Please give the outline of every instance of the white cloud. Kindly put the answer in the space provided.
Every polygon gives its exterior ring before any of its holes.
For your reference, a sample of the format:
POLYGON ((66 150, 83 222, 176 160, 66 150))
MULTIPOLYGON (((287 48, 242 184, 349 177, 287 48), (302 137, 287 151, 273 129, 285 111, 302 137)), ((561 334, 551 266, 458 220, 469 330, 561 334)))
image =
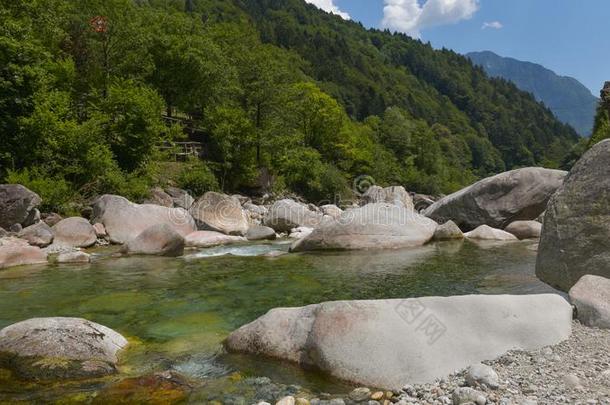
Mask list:
POLYGON ((350 20, 350 15, 345 12, 340 10, 339 7, 334 4, 334 0, 304 0, 308 3, 310 3, 327 12, 341 16, 343 19, 350 20))
POLYGON ((384 17, 382 23, 382 27, 405 33, 415 37, 419 37, 422 29, 442 25, 451 24, 462 20, 471 18, 479 8, 479 0, 427 0, 423 3, 419 0, 384 0, 384 17))
POLYGON ((494 21, 490 22, 484 22, 482 26, 482 29, 488 29, 486 28, 495 29, 501 29, 503 28, 503 24, 501 22, 497 21, 494 21))

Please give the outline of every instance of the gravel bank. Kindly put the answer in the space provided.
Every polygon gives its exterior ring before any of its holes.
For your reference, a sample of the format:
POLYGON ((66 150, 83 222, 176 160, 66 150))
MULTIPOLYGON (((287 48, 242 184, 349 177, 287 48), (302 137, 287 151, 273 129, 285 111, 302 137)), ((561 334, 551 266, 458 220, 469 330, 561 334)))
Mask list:
MULTIPOLYGON (((488 404, 516 405, 593 404, 610 405, 610 331, 586 327, 574 321, 572 337, 558 345, 533 352, 513 351, 494 361, 486 363, 498 374, 499 387, 496 391, 483 386, 476 387, 486 398, 488 404)), ((452 397, 453 390, 466 385, 466 371, 462 371, 437 384, 407 387, 406 394, 399 395, 406 403, 421 404, 451 404, 456 403, 452 397)))

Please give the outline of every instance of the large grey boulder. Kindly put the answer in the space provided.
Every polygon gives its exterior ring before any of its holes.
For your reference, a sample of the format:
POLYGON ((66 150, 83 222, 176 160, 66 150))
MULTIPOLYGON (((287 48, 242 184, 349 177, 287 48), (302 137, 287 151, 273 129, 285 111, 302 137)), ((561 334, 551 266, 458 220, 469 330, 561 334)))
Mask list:
POLYGON ((146 229, 135 238, 127 242, 123 247, 123 252, 127 254, 142 255, 151 255, 175 257, 183 254, 185 245, 185 241, 183 237, 171 227, 166 224, 156 224, 146 229))
POLYGON ((249 226, 248 218, 239 201, 237 198, 214 192, 207 192, 193 204, 189 211, 195 220, 200 229, 220 232, 229 235, 236 235, 241 236, 245 235, 248 230, 249 226))
POLYGON ((315 367, 341 379, 362 385, 390 389, 399 389, 408 383, 430 383, 455 371, 485 360, 492 360, 513 349, 532 350, 559 343, 571 335, 572 309, 569 303, 558 294, 514 296, 488 296, 482 295, 363 301, 330 302, 298 308, 278 308, 233 332, 224 343, 229 351, 261 355, 291 361, 307 367, 315 367))
POLYGON ((38 213, 36 209, 42 201, 38 195, 25 187, 17 184, 2 184, 0 187, 0 227, 8 229, 15 224, 19 224, 26 227, 34 223, 34 219, 38 213))
POLYGON ((437 241, 442 241, 462 239, 464 238, 464 235, 460 228, 452 221, 448 221, 444 224, 438 226, 434 234, 433 239, 437 241))
POLYGON ((54 238, 54 233, 50 226, 43 222, 42 221, 30 226, 23 229, 18 235, 18 237, 27 241, 31 246, 45 247, 51 244, 54 238))
POLYGON ((464 236, 469 239, 481 240, 504 241, 515 241, 519 239, 512 234, 502 230, 493 228, 486 225, 481 225, 474 230, 466 233, 464 236))
POLYGON ((564 183, 550 201, 544 219, 544 223, 537 257, 536 274, 541 280, 564 291, 568 291, 583 275, 590 274, 610 278, 610 139, 599 143, 583 155, 573 168, 564 183))
POLYGON ((561 185, 567 173, 563 171, 532 167, 514 170, 484 179, 468 187, 441 199, 433 204, 424 211, 425 215, 440 223, 452 220, 464 231, 469 231, 481 225, 486 225, 496 228, 503 229, 512 222, 519 220, 535 220, 545 209, 549 199, 561 185))
POLYGON ((47 263, 47 253, 38 247, 29 245, 27 241, 20 239, 9 237, 4 238, 0 238, 0 269, 5 268, 23 265, 38 264, 47 263))
POLYGON ((584 324, 591 327, 596 327, 610 329, 610 279, 598 276, 590 275, 584 275, 569 291, 569 296, 572 303, 577 308, 577 318, 584 324))
POLYGON ((111 242, 121 244, 133 239, 152 225, 165 224, 169 226, 181 235, 185 236, 197 230, 194 219, 187 211, 181 208, 170 208, 149 204, 135 204, 122 197, 113 195, 104 195, 96 200, 93 204, 94 218, 93 223, 98 222, 103 224, 111 242))
POLYGON ((0 363, 20 376, 29 379, 64 379, 88 377, 97 377, 114 373, 118 362, 117 353, 128 345, 127 340, 118 333, 104 326, 79 318, 34 318, 8 326, 0 331, 0 363))
POLYGON ((516 221, 506 226, 505 231, 510 233, 516 236, 519 240, 528 239, 539 239, 542 231, 542 224, 537 221, 516 221))
POLYGON ((278 232, 289 232, 295 228, 301 227, 316 228, 321 224, 323 217, 321 213, 310 210, 307 206, 290 199, 285 199, 276 202, 270 207, 264 218, 263 225, 267 226, 278 232))
POLYGON ((59 246, 78 247, 89 247, 95 244, 97 240, 97 235, 94 227, 86 219, 79 217, 71 217, 62 220, 52 227, 52 229, 55 235, 54 240, 54 244, 59 246))
POLYGON ((185 237, 185 246, 191 248, 206 248, 223 245, 246 242, 246 238, 240 236, 226 235, 222 233, 213 231, 197 231, 190 234, 185 237))
POLYGON ((246 238, 251 241, 272 240, 276 239, 276 232, 271 228, 265 226, 255 225, 251 226, 246 235, 246 238))
POLYGON ((330 250, 385 249, 393 249, 420 246, 431 240, 437 226, 435 222, 399 205, 380 203, 372 203, 360 208, 345 211, 338 219, 316 229, 308 236, 292 245, 292 251, 330 250))
POLYGON ((362 195, 361 200, 362 205, 374 203, 384 203, 398 205, 409 210, 413 210, 414 206, 412 198, 403 186, 394 186, 383 188, 375 185, 368 188, 366 192, 362 195))

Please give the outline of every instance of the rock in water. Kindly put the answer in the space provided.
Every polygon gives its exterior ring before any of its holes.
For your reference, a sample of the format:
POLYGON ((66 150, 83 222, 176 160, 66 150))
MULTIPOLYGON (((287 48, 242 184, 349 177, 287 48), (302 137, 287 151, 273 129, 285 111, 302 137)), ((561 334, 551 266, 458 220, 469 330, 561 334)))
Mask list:
POLYGON ((345 211, 339 219, 314 230, 310 235, 292 245, 291 251, 332 250, 381 249, 393 249, 420 246, 431 240, 437 226, 435 222, 414 212, 397 205, 385 204, 368 204, 363 207, 345 211))
POLYGON ((312 233, 314 229, 313 228, 303 227, 297 227, 299 228, 295 228, 290 231, 289 238, 294 239, 302 239, 308 236, 312 233))
POLYGON ((75 251, 73 252, 62 252, 58 254, 56 261, 60 264, 83 264, 91 262, 91 256, 85 252, 79 251, 75 251))
POLYGON ((532 350, 556 344, 568 338, 571 332, 572 309, 569 303, 558 294, 516 296, 485 296, 431 297, 401 300, 357 301, 330 302, 298 308, 280 308, 271 310, 265 315, 232 333, 225 342, 227 350, 269 356, 298 363, 308 367, 316 367, 336 377, 362 385, 398 390, 407 383, 430 383, 455 371, 485 360, 493 359, 512 349, 532 350))
POLYGON ((312 211, 305 205, 289 199, 286 199, 275 202, 265 215, 263 223, 264 225, 274 229, 277 232, 288 232, 295 228, 302 227, 315 228, 319 226, 322 221, 323 214, 312 211))
POLYGON ((245 242, 247 241, 245 237, 226 235, 218 232, 210 231, 197 231, 190 234, 185 237, 185 243, 186 247, 197 248, 206 248, 216 246, 245 242))
POLYGON ((52 227, 54 234, 55 232, 54 244, 60 246, 77 247, 81 247, 85 248, 93 245, 97 242, 97 237, 95 229, 86 219, 79 217, 71 217, 63 220, 52 227))
POLYGON ((124 245, 123 250, 126 254, 145 255, 153 255, 173 257, 180 256, 184 253, 185 242, 184 238, 172 228, 166 224, 157 224, 148 228, 135 238, 124 245))
POLYGON ((453 240, 458 239, 463 239, 464 235, 458 226, 452 221, 447 221, 445 224, 438 226, 434 234, 433 239, 437 241, 453 240))
POLYGON ((564 184, 552 198, 546 211, 538 253, 536 269, 536 275, 543 281, 563 291, 568 291, 583 275, 590 274, 610 278, 610 140, 604 140, 585 153, 572 169, 564 184))
POLYGON ((249 227, 248 218, 237 198, 214 192, 207 192, 193 204, 189 211, 195 220, 199 228, 203 230, 209 230, 223 233, 229 235, 244 236, 247 232, 249 227))
POLYGON ((5 268, 23 265, 38 264, 47 263, 47 253, 35 246, 31 246, 24 240, 9 237, 9 238, 0 238, 0 269, 5 268))
POLYGON ((54 233, 50 226, 49 226, 44 222, 41 221, 22 230, 18 235, 18 237, 27 241, 30 245, 40 247, 45 247, 51 244, 54 238, 54 233))
POLYGON ((8 326, 0 331, 0 363, 23 378, 34 379, 64 379, 101 376, 114 373, 117 362, 117 353, 128 345, 127 340, 118 333, 104 326, 79 318, 34 318, 8 326))
POLYGON ((271 228, 265 226, 261 226, 255 225, 256 226, 251 226, 246 235, 247 239, 252 241, 265 240, 272 240, 276 239, 276 231, 271 228))
POLYGON ((440 223, 452 220, 462 229, 468 231, 482 225, 503 229, 512 222, 519 220, 534 220, 545 210, 547 203, 550 198, 561 185, 567 172, 540 168, 524 168, 503 173, 482 180, 464 189, 445 197, 433 204, 424 211, 425 215, 440 223))
POLYGON ((528 239, 536 239, 540 238, 541 233, 542 229, 542 224, 537 221, 516 221, 506 226, 505 231, 512 234, 521 240, 528 239))
POLYGON ((384 188, 377 186, 370 186, 362 197, 362 204, 364 205, 374 203, 385 203, 400 206, 409 210, 413 210, 414 208, 413 200, 407 191, 401 186, 393 186, 384 188))
POLYGON ((569 294, 570 300, 577 310, 577 317, 584 325, 601 328, 610 329, 610 279, 598 276, 589 275, 585 275, 570 289, 569 294))
POLYGON ((8 229, 15 224, 19 224, 26 227, 34 223, 34 219, 37 213, 36 209, 42 201, 39 196, 22 185, 14 184, 2 184, 0 187, 0 227, 8 229))
POLYGON ((486 225, 482 225, 470 232, 469 232, 464 235, 465 237, 470 239, 485 240, 510 241, 518 240, 517 237, 510 233, 503 231, 499 229, 495 229, 486 225))
POLYGON ((93 204, 94 216, 94 223, 99 222, 103 224, 111 242, 121 244, 133 239, 150 226, 158 224, 165 224, 169 226, 183 237, 197 230, 194 219, 187 211, 181 208, 168 208, 156 205, 148 204, 141 205, 132 203, 123 197, 112 195, 104 195, 96 200, 93 204))

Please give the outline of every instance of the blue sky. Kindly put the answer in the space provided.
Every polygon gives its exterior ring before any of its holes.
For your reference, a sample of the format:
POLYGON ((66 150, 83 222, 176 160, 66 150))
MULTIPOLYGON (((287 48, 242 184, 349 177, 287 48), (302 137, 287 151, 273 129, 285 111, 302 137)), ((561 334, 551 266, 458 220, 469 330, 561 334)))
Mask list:
POLYGON ((327 9, 334 7, 332 11, 347 13, 351 19, 360 21, 367 27, 386 28, 402 31, 430 42, 437 48, 446 47, 461 53, 484 50, 490 50, 502 55, 541 64, 559 74, 575 77, 584 84, 597 96, 605 80, 610 80, 610 0, 305 0, 327 9))

